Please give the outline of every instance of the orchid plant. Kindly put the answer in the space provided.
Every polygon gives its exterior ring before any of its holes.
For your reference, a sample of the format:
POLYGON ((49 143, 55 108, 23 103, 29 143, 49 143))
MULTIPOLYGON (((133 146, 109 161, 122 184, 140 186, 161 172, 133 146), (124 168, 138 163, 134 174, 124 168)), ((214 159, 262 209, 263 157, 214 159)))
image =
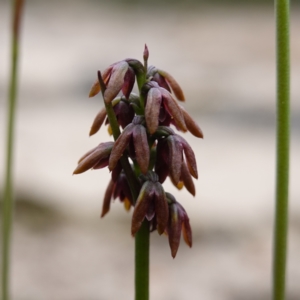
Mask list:
POLYGON ((148 232, 157 231, 160 235, 164 233, 168 235, 172 258, 176 257, 182 233, 187 246, 192 247, 192 232, 188 215, 182 205, 177 201, 173 195, 165 191, 163 185, 168 176, 177 189, 185 188, 195 197, 195 188, 192 177, 197 179, 198 175, 195 155, 191 147, 184 138, 175 132, 175 130, 182 132, 188 131, 198 138, 203 138, 203 134, 200 128, 192 118, 177 101, 185 101, 183 91, 175 79, 168 73, 153 66, 148 66, 149 51, 145 45, 144 56, 144 64, 135 59, 126 59, 110 65, 102 74, 98 70, 98 79, 92 86, 89 96, 93 97, 101 91, 104 99, 105 106, 96 116, 90 130, 90 135, 97 133, 103 124, 108 125, 108 130, 114 137, 115 141, 101 143, 81 157, 73 174, 79 174, 91 169, 99 169, 108 167, 111 172, 111 178, 105 192, 101 216, 102 218, 109 212, 111 200, 118 198, 124 204, 126 211, 133 207, 131 230, 133 236, 138 234, 144 222, 148 232), (136 79, 139 90, 139 95, 132 92, 136 79))

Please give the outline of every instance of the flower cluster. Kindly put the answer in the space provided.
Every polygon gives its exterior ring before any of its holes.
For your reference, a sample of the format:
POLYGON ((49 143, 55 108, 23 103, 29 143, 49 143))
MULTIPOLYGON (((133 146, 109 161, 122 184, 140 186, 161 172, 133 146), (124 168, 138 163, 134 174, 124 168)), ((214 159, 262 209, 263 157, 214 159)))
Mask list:
POLYGON ((143 222, 149 222, 151 231, 157 230, 159 234, 167 233, 172 256, 175 257, 178 249, 182 231, 184 240, 188 246, 192 247, 192 234, 188 216, 181 204, 169 193, 165 191, 162 185, 168 176, 177 189, 185 188, 195 197, 195 188, 192 177, 198 179, 198 174, 195 155, 191 147, 183 137, 175 133, 174 129, 183 132, 188 131, 196 137, 203 138, 203 134, 200 128, 192 118, 177 101, 185 101, 183 91, 175 79, 168 73, 153 66, 147 66, 149 52, 146 46, 144 53, 144 64, 134 59, 126 59, 110 65, 102 74, 98 72, 98 79, 92 87, 89 96, 93 97, 101 91, 104 99, 105 107, 97 114, 90 131, 90 135, 97 133, 103 124, 109 125, 109 133, 113 131, 113 122, 116 122, 119 133, 114 133, 115 141, 102 143, 85 154, 79 161, 74 174, 82 173, 90 169, 97 169, 108 167, 111 172, 111 177, 104 198, 101 218, 109 212, 111 201, 118 198, 123 203, 127 211, 134 206, 132 218, 131 231, 133 236, 137 233, 143 222), (132 92, 136 80, 139 90, 139 96, 132 92), (130 176, 138 183, 134 187, 130 176), (137 193, 133 193, 137 186, 137 193), (111 108, 110 113, 107 107, 111 108))

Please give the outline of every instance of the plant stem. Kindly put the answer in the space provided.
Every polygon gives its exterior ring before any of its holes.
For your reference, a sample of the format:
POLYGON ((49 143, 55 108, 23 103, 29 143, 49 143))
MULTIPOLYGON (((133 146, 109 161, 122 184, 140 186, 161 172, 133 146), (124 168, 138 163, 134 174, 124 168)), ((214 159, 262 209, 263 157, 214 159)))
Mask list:
POLYGON ((13 204, 13 178, 12 169, 13 159, 14 139, 15 117, 16 109, 17 87, 18 56, 19 32, 23 6, 23 0, 15 0, 13 8, 13 26, 12 35, 11 58, 11 72, 8 105, 8 113, 7 136, 6 171, 5 175, 4 194, 3 201, 2 222, 2 300, 9 300, 9 286, 10 264, 10 245, 12 226, 13 204))
POLYGON ((277 41, 276 45, 277 49, 277 154, 276 187, 276 201, 275 222, 273 270, 273 300, 281 300, 285 299, 286 258, 287 250, 288 216, 288 194, 289 172, 289 144, 290 110, 289 106, 290 90, 290 69, 289 46, 289 0, 275 0, 276 13, 277 41))
POLYGON ((140 229, 137 233, 135 237, 135 300, 149 300, 149 255, 150 237, 149 222, 145 219, 140 229))

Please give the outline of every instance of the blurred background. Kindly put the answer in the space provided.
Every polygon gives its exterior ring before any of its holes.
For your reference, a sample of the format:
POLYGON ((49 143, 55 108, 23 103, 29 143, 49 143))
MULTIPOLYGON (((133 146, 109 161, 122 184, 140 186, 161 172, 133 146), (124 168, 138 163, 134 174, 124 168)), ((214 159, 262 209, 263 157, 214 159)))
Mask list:
MULTIPOLYGON (((182 242, 175 260, 171 258, 167 237, 153 233, 151 237, 151 299, 160 300, 204 299, 209 300, 270 300, 275 168, 275 45, 274 13, 272 1, 211 1, 209 5, 202 1, 131 1, 30 1, 26 3, 22 32, 15 158, 14 166, 16 206, 12 247, 12 295, 14 300, 56 300, 133 299, 133 287, 134 241, 130 234, 131 213, 126 213, 118 201, 112 204, 110 213, 103 219, 99 218, 103 195, 109 179, 109 170, 92 171, 76 176, 71 176, 79 157, 101 142, 111 140, 105 127, 96 135, 89 139, 88 133, 94 117, 103 106, 101 97, 88 98, 89 89, 96 78, 96 72, 121 59, 130 57, 142 60, 144 44, 148 45, 150 52, 149 63, 169 72, 179 81, 186 95, 185 107, 198 122, 204 133, 204 140, 199 140, 188 133, 184 136, 193 147, 197 157, 199 178, 196 184, 197 194, 194 198, 184 190, 178 192, 168 181, 165 189, 174 194, 186 209, 191 219, 194 243, 191 250, 182 242)), ((291 138, 290 217, 287 300, 300 299, 300 183, 300 41, 299 36, 300 28, 299 7, 292 2, 291 13, 291 58, 292 62, 291 111, 292 115, 291 138)), ((10 2, 1 0, 0 5, 0 165, 0 192, 3 190, 6 126, 6 106, 10 61, 10 2)))

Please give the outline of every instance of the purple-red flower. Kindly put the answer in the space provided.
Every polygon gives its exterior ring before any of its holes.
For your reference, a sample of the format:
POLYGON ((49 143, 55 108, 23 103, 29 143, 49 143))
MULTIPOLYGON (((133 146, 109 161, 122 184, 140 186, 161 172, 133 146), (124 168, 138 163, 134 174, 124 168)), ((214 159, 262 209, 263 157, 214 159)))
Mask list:
MULTIPOLYGON (((110 66, 103 72, 102 77, 103 81, 106 85, 106 89, 104 93, 104 99, 106 103, 111 102, 118 94, 122 90, 123 95, 128 98, 131 92, 134 85, 135 79, 135 74, 134 70, 127 61, 124 60, 113 64, 110 66)), ((93 84, 88 97, 92 97, 96 95, 100 92, 101 88, 98 80, 93 84)))
POLYGON ((180 186, 180 182, 182 182, 189 192, 193 195, 195 195, 195 188, 191 176, 197 179, 198 177, 197 166, 195 156, 193 151, 189 144, 180 136, 176 134, 169 134, 167 137, 158 139, 157 148, 157 157, 155 167, 155 172, 158 174, 160 183, 163 183, 168 175, 170 176, 171 180, 175 186, 180 186))
POLYGON ((115 142, 106 142, 100 144, 96 147, 89 151, 83 156, 79 159, 77 168, 74 170, 73 174, 79 174, 84 172, 90 169, 99 169, 108 166, 109 159, 114 143, 115 142))
POLYGON ((172 257, 175 258, 179 247, 180 241, 181 233, 182 231, 184 240, 189 247, 192 247, 192 232, 191 227, 189 222, 189 218, 185 210, 180 203, 177 202, 173 195, 166 193, 166 197, 169 205, 169 218, 168 222, 167 231, 171 253, 172 257))
POLYGON ((116 180, 114 180, 113 176, 108 185, 104 196, 103 204, 102 208, 101 217, 103 217, 109 212, 111 200, 119 198, 119 200, 123 203, 126 210, 130 210, 131 206, 133 206, 133 202, 131 193, 126 176, 123 172, 121 173, 120 173, 116 180))
POLYGON ((104 196, 101 215, 102 218, 109 212, 112 200, 119 199, 124 205, 126 210, 134 207, 131 226, 131 232, 133 236, 138 232, 144 221, 148 223, 150 231, 157 230, 160 235, 164 233, 168 235, 169 243, 173 259, 178 251, 182 232, 185 242, 192 247, 192 233, 188 216, 185 210, 171 194, 165 192, 162 184, 168 176, 173 184, 180 190, 183 186, 195 197, 195 189, 193 178, 198 178, 197 166, 194 152, 185 139, 175 133, 171 126, 180 131, 190 131, 195 137, 203 138, 202 130, 188 113, 177 103, 186 99, 178 82, 168 73, 153 66, 148 67, 149 52, 146 44, 143 53, 144 64, 135 59, 128 58, 110 65, 102 74, 98 70, 98 79, 92 87, 89 96, 92 97, 96 95, 102 90, 105 106, 97 115, 91 127, 90 135, 97 133, 103 124, 108 124, 108 132, 114 136, 115 142, 102 143, 85 154, 79 161, 74 174, 82 173, 90 169, 99 169, 107 166, 111 172, 111 177, 104 196), (139 91, 139 96, 131 92, 136 80, 139 91))
POLYGON ((177 99, 177 100, 181 101, 185 101, 184 93, 183 92, 180 86, 173 76, 172 76, 168 73, 153 66, 149 66, 147 73, 148 77, 151 77, 151 79, 159 84, 159 86, 164 88, 170 92, 172 91, 177 99))
POLYGON ((154 172, 150 171, 147 175, 146 180, 142 186, 138 197, 135 206, 132 218, 132 226, 131 231, 134 236, 139 229, 145 217, 150 221, 155 217, 156 227, 159 234, 161 234, 165 231, 168 221, 169 214, 168 209, 168 205, 163 187, 158 181, 158 176, 154 172))
MULTIPOLYGON (((135 114, 134 110, 131 104, 131 102, 132 102, 136 101, 137 97, 138 96, 134 94, 130 94, 129 101, 123 97, 119 97, 115 98, 112 102, 112 104, 117 120, 119 124, 122 128, 123 129, 130 123, 131 123, 135 114)), ((93 135, 99 131, 106 118, 105 124, 109 123, 107 116, 106 110, 104 107, 96 116, 91 127, 89 136, 93 135)))
POLYGON ((120 158, 122 157, 123 153, 127 147, 131 143, 133 144, 134 152, 134 158, 137 162, 143 174, 146 174, 148 170, 150 156, 150 152, 147 137, 147 133, 145 128, 143 124, 143 117, 136 116, 130 124, 126 126, 121 134, 116 141, 112 149, 109 161, 109 169, 113 170, 117 164, 120 158))
POLYGON ((146 84, 145 89, 148 89, 147 100, 145 111, 145 116, 147 127, 150 133, 150 134, 154 134, 157 129, 159 125, 159 117, 161 110, 161 105, 166 112, 173 118, 176 125, 178 127, 183 131, 187 131, 187 130, 182 110, 178 104, 169 91, 164 88, 160 87, 157 83, 152 81, 146 84))

